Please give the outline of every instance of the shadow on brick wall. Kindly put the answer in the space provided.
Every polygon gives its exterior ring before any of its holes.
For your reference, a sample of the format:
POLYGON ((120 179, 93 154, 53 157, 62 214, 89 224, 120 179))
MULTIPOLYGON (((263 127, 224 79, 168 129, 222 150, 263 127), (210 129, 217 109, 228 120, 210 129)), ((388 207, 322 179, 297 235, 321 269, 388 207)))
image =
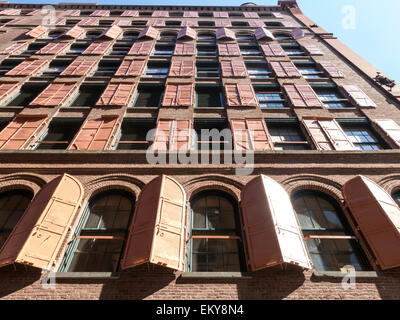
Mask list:
POLYGON ((14 293, 18 292, 19 299, 23 299, 24 295, 28 296, 32 294, 32 287, 37 281, 40 287, 40 282, 38 282, 41 276, 41 271, 40 269, 25 267, 20 265, 16 265, 16 270, 11 266, 4 267, 0 269, 0 299, 3 298, 7 299, 7 296, 11 295, 14 293), (26 291, 26 293, 23 292, 26 291))

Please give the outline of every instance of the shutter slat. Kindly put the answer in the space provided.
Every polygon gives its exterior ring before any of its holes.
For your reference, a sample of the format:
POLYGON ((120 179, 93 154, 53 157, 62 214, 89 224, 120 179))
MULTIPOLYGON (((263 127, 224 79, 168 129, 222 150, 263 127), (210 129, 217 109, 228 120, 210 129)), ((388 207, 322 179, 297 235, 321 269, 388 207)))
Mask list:
POLYGON ((165 26, 165 19, 151 19, 153 20, 148 20, 146 24, 146 26, 160 27, 165 26))
POLYGON ((338 69, 336 65, 331 62, 327 61, 321 61, 319 63, 326 72, 333 78, 344 78, 344 74, 338 69))
POLYGON ((187 37, 192 39, 195 40, 197 39, 197 32, 193 29, 189 27, 186 27, 182 29, 178 32, 177 39, 179 39, 187 37))
POLYGON ((270 63, 272 68, 277 76, 277 77, 290 78, 297 78, 302 77, 300 73, 292 62, 286 61, 275 61, 270 63))
POLYGON ((257 40, 263 39, 265 38, 272 41, 275 40, 275 39, 272 33, 268 30, 263 27, 259 27, 261 28, 257 28, 254 32, 254 36, 255 36, 257 40))
POLYGON ((229 18, 228 12, 213 12, 213 17, 216 18, 229 18))
POLYGON ((309 85, 284 85, 284 88, 290 100, 294 107, 323 107, 323 103, 319 99, 317 95, 309 85))
POLYGON ((59 75, 62 76, 85 76, 89 75, 94 68, 96 64, 96 61, 92 60, 75 60, 59 75))
POLYGON ((48 32, 48 29, 45 27, 41 25, 38 26, 26 33, 26 36, 33 38, 38 38, 44 35, 48 32))
POLYGON ((216 34, 216 39, 227 39, 236 40, 236 37, 234 31, 231 30, 224 27, 222 28, 217 29, 216 34))
POLYGON ((52 83, 43 90, 29 105, 31 106, 35 106, 52 107, 61 105, 70 97, 72 93, 75 89, 77 85, 76 83, 52 83))
POLYGON ((161 106, 169 107, 170 106, 193 106, 193 84, 169 84, 166 86, 164 98, 161 106))
POLYGON ((240 56, 240 49, 237 43, 218 43, 218 51, 220 56, 240 56))
POLYGON ((90 14, 90 16, 97 17, 103 17, 108 16, 110 15, 110 11, 108 10, 96 10, 90 14))
POLYGON ((177 43, 174 50, 174 55, 193 55, 195 54, 195 50, 196 48, 194 43, 177 43))
POLYGON ((286 52, 284 50, 280 45, 281 44, 261 44, 261 48, 265 56, 270 57, 279 57, 286 56, 286 52))
POLYGON ((183 15, 184 19, 185 17, 188 18, 198 18, 199 16, 198 12, 196 11, 184 11, 183 15))
POLYGON ((103 32, 99 37, 99 38, 103 38, 103 37, 111 39, 118 39, 123 32, 123 31, 119 26, 115 25, 113 26, 112 26, 108 29, 103 32))
POLYGON ((25 42, 16 42, 18 43, 14 43, 5 49, 1 51, 1 54, 6 55, 11 54, 15 54, 20 52, 18 51, 23 51, 21 50, 29 44, 25 42))
POLYGON ((182 20, 181 25, 181 27, 198 27, 198 21, 196 20, 182 20))
POLYGON ((66 37, 74 39, 76 39, 78 38, 85 33, 85 30, 77 25, 75 25, 75 26, 65 32, 59 36, 59 38, 66 37))
POLYGON ((84 55, 101 55, 106 54, 106 53, 110 48, 112 46, 112 42, 107 42, 94 42, 90 44, 88 48, 87 48, 81 53, 84 55))
POLYGON ((97 100, 96 106, 126 106, 130 101, 134 91, 135 87, 135 83, 110 83, 105 90, 98 101, 97 100))
POLYGON ((121 16, 128 17, 135 17, 139 16, 139 14, 138 10, 125 10, 121 15, 121 16))
POLYGON ((189 61, 173 60, 170 67, 169 76, 172 77, 189 77, 194 76, 195 66, 194 61, 189 61))
POLYGON ((232 25, 230 20, 224 19, 218 19, 220 20, 215 20, 215 27, 219 28, 226 27, 231 27, 232 25))
POLYGON ((223 60, 219 63, 221 63, 222 76, 225 77, 247 77, 247 70, 245 65, 243 61, 239 60, 223 60))
POLYGON ((36 60, 26 60, 21 63, 5 74, 7 76, 23 76, 34 75, 43 69, 48 63, 48 61, 43 59, 42 60, 38 59, 34 59, 36 60))
POLYGON ((249 84, 225 84, 224 88, 225 90, 227 102, 228 106, 257 106, 257 99, 254 92, 253 87, 249 84))
POLYGON ((117 71, 116 70, 115 76, 131 76, 135 77, 141 75, 145 65, 146 61, 147 60, 139 59, 135 59, 133 60, 124 60, 121 64, 117 71))
POLYGON ((135 42, 128 53, 128 55, 150 55, 154 45, 154 42, 152 41, 138 41, 140 42, 135 42))
POLYGON ((248 21, 249 27, 253 27, 257 28, 261 27, 265 27, 265 25, 263 21, 257 20, 250 20, 248 21))
POLYGON ((344 85, 343 88, 351 98, 358 106, 363 107, 377 107, 377 105, 356 85, 344 85))
POLYGON ((260 18, 258 14, 259 13, 253 12, 243 12, 244 17, 247 18, 254 19, 258 19, 260 18))
POLYGON ((112 24, 112 26, 116 25, 117 26, 130 26, 131 24, 131 20, 125 19, 116 19, 112 24))
POLYGON ((153 12, 152 17, 159 17, 157 18, 164 17, 169 17, 169 12, 167 11, 161 11, 157 10, 153 12))
POLYGON ((386 133, 396 144, 396 145, 400 147, 400 127, 394 120, 390 119, 375 119, 374 121, 382 130, 386 132, 386 133))
POLYGON ((149 26, 148 26, 139 33, 138 38, 138 39, 146 37, 149 38, 156 39, 158 38, 159 32, 156 28, 149 26))
POLYGON ((77 25, 80 26, 97 26, 99 22, 99 19, 97 18, 85 18, 81 20, 80 20, 77 25))
POLYGON ((59 54, 63 51, 67 49, 70 45, 70 43, 66 42, 53 42, 55 43, 50 43, 48 44, 37 52, 34 54, 45 55, 55 55, 59 54))

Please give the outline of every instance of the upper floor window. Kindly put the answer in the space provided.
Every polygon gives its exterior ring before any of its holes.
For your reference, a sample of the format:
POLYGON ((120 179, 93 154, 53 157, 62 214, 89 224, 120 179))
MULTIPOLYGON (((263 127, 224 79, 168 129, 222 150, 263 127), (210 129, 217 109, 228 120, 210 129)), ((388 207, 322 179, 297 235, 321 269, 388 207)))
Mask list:
POLYGON ((274 33, 274 36, 276 40, 281 41, 291 41, 293 40, 292 36, 288 35, 290 34, 282 33, 274 33))
POLYGON ((198 40, 202 40, 200 41, 206 40, 204 41, 214 40, 216 39, 215 35, 208 33, 199 33, 197 36, 198 40))
POLYGON ((396 190, 396 191, 392 193, 392 197, 400 208, 400 190, 396 190))
POLYGON ((275 85, 273 86, 256 86, 254 87, 255 91, 259 104, 261 108, 282 108, 286 107, 285 102, 285 100, 280 87, 275 85))
POLYGON ((299 47, 301 46, 295 45, 282 45, 282 47, 288 56, 293 57, 301 56, 305 56, 306 55, 304 51, 299 47))
POLYGON ((254 40, 253 35, 245 33, 236 33, 236 35, 235 35, 237 40, 240 41, 250 41, 254 40))
POLYGON ((175 40, 177 36, 177 34, 173 32, 161 32, 160 35, 160 40, 175 40))
POLYGON ((299 126, 298 122, 286 121, 275 121, 271 119, 267 119, 267 125, 270 136, 274 145, 274 150, 309 150, 310 148, 308 143, 299 126))
POLYGON ((144 74, 145 77, 160 78, 164 78, 168 76, 168 74, 170 66, 170 62, 168 61, 155 61, 149 60, 144 74))
POLYGON ((197 85, 195 89, 196 93, 196 99, 195 106, 198 107, 222 107, 223 105, 223 97, 222 92, 220 86, 201 86, 197 85))
POLYGON ((147 84, 139 84, 138 87, 133 104, 134 107, 158 107, 160 106, 164 88, 165 87, 161 85, 147 84))
POLYGON ((320 70, 316 67, 315 63, 295 63, 295 65, 304 78, 309 79, 324 78, 324 72, 320 70))
POLYGON ((246 27, 248 26, 248 22, 242 21, 232 21, 232 26, 237 27, 246 27))
POLYGON ((97 38, 101 35, 102 31, 98 30, 92 30, 94 31, 90 31, 86 32, 86 38, 91 39, 97 38))
POLYGON ((216 56, 217 52, 217 46, 215 45, 203 45, 199 44, 198 46, 197 44, 197 55, 200 56, 216 56))
POLYGON ((145 119, 141 118, 133 119, 129 119, 125 118, 122 124, 117 144, 116 149, 121 150, 147 150, 150 144, 150 138, 147 133, 156 127, 156 123, 155 119, 145 119))
POLYGON ((45 69, 42 74, 43 77, 55 77, 57 76, 63 71, 67 68, 72 61, 71 60, 67 60, 55 59, 56 60, 52 60, 52 61, 48 67, 48 68, 45 69))
POLYGON ((170 56, 173 54, 175 45, 165 44, 156 44, 155 47, 153 54, 155 56, 170 56))
POLYGON ((258 46, 259 45, 241 45, 239 46, 241 54, 244 56, 260 56, 261 54, 261 52, 258 46))
POLYGON ((139 34, 140 33, 132 31, 128 31, 123 33, 123 39, 130 39, 134 40, 137 39, 137 38, 139 34))
POLYGON ((261 78, 259 79, 265 78, 269 78, 273 75, 272 74, 269 69, 268 64, 264 61, 259 62, 257 61, 246 61, 245 63, 248 73, 249 77, 254 79, 261 78))
POLYGON ((384 149, 385 145, 381 140, 377 138, 377 136, 368 125, 362 124, 349 123, 345 123, 338 121, 341 126, 346 134, 357 149, 362 150, 377 150, 384 149))
POLYGON ((212 21, 198 21, 198 25, 201 27, 209 26, 210 27, 214 27, 215 25, 216 24, 212 21))
POLYGON ((46 88, 47 84, 48 83, 43 83, 27 82, 22 86, 20 90, 7 104, 7 106, 14 107, 27 107, 32 100, 35 98, 46 88))
POLYGON ((229 125, 226 119, 222 118, 195 118, 193 126, 197 136, 197 146, 193 146, 199 150, 208 151, 213 150, 217 151, 228 150, 232 150, 232 135, 230 134, 229 125), (224 131, 228 133, 228 135, 224 135, 224 131))
POLYGON ((105 84, 89 83, 83 83, 79 88, 78 92, 76 95, 76 97, 72 102, 70 106, 73 107, 93 107, 95 104, 99 99, 105 88, 105 84))
POLYGON ((48 38, 52 39, 56 39, 57 38, 62 34, 63 34, 65 30, 58 29, 58 30, 49 31, 48 34, 48 38))
POLYGON ((219 77, 220 75, 218 62, 213 60, 209 61, 202 61, 200 60, 196 62, 196 76, 199 77, 219 77))
POLYGON ((313 86, 313 90, 315 91, 319 98, 324 104, 327 108, 339 108, 350 107, 350 106, 347 99, 341 95, 341 94, 336 87, 325 87, 313 86))

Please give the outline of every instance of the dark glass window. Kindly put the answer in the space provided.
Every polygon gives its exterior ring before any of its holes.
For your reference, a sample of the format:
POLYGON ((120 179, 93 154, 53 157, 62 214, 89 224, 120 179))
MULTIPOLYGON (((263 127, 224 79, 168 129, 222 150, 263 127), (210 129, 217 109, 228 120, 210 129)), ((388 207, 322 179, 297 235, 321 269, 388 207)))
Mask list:
POLYGON ((181 21, 166 21, 165 24, 168 27, 180 27, 181 25, 181 21))
POLYGON ((302 56, 306 56, 305 52, 299 47, 301 46, 295 45, 282 45, 282 47, 288 56, 293 57, 302 56))
POLYGON ((35 53, 41 49, 49 43, 45 42, 34 42, 30 44, 29 44, 28 48, 23 52, 20 54, 27 55, 31 55, 35 53))
POLYGON ((258 46, 259 45, 239 45, 240 50, 242 55, 245 56, 257 56, 261 55, 261 52, 258 46))
POLYGON ((274 145, 274 150, 308 150, 310 149, 309 145, 302 132, 300 128, 298 123, 287 122, 279 121, 275 121, 268 119, 267 124, 268 130, 274 145))
POLYGON ((327 108, 340 108, 351 107, 347 99, 343 97, 336 87, 327 87, 329 88, 323 87, 313 86, 313 90, 315 91, 319 98, 327 108))
POLYGON ((303 63, 295 63, 295 65, 304 78, 309 79, 323 78, 324 76, 324 72, 323 72, 317 68, 315 64, 303 63))
POLYGON ((155 119, 140 119, 124 119, 122 124, 117 146, 116 149, 123 150, 146 150, 149 146, 152 140, 150 136, 148 141, 147 136, 148 132, 156 128, 156 123, 155 119))
POLYGON ((216 56, 217 52, 217 46, 215 45, 199 45, 201 44, 197 45, 197 55, 200 56, 216 56))
POLYGON ((130 39, 134 40, 137 39, 137 38, 139 34, 140 33, 136 32, 126 31, 128 32, 124 32, 123 35, 123 39, 130 39))
POLYGON ((87 31, 86 34, 86 38, 91 39, 97 38, 101 35, 102 31, 100 30, 94 30, 92 31, 87 31))
POLYGON ((159 107, 161 103, 162 96, 164 88, 164 86, 160 85, 149 85, 139 84, 136 94, 136 98, 135 96, 133 107, 159 107))
POLYGON ((72 62, 72 60, 67 60, 55 59, 57 60, 52 60, 52 61, 48 67, 42 72, 42 76, 45 77, 55 77, 57 76, 67 68, 72 62))
POLYGON ((53 31, 49 31, 48 34, 48 38, 55 39, 59 37, 59 36, 65 32, 65 30, 55 30, 53 31))
POLYGON ((0 65, 0 75, 3 75, 18 65, 24 61, 25 60, 19 59, 6 59, 2 61, 0 65))
POLYGON ((219 86, 196 86, 196 107, 222 107, 223 105, 223 97, 221 89, 219 86))
POLYGON ((155 56, 170 56, 173 54, 175 45, 165 44, 156 44, 155 47, 153 54, 155 56))
POLYGON ((204 118, 198 118, 194 120, 194 129, 196 133, 197 137, 197 149, 205 151, 216 150, 232 150, 232 136, 230 132, 228 123, 226 119, 204 118))
POLYGON ((175 40, 177 36, 177 34, 173 32, 163 32, 161 33, 160 34, 160 40, 175 40))
POLYGON ((256 86, 254 87, 255 91, 259 104, 261 108, 285 108, 286 106, 285 100, 281 90, 280 86, 276 86, 275 85, 271 86, 256 86))
POLYGON ((110 26, 113 22, 113 20, 100 20, 99 23, 100 26, 110 26))
POLYGON ((78 92, 75 98, 70 106, 73 107, 93 107, 99 99, 101 95, 105 89, 106 85, 99 84, 83 83, 80 87, 78 92))
POLYGON ((255 78, 253 79, 262 78, 269 78, 273 75, 270 71, 267 63, 263 61, 261 62, 254 62, 246 61, 245 64, 250 78, 255 78))
MULTIPOLYGON (((244 21, 232 21, 231 23, 233 27, 247 27, 248 25, 248 23, 244 21)), ((252 39, 252 37, 249 38, 252 39)))
POLYGON ((133 20, 132 22, 132 26, 146 26, 147 21, 143 21, 133 20))
POLYGON ((242 33, 237 33, 236 35, 236 39, 239 41, 250 41, 254 40, 254 38, 252 34, 242 33))
POLYGON ((121 63, 121 60, 104 60, 104 59, 99 62, 98 67, 95 73, 94 72, 94 76, 111 77, 113 76, 118 69, 121 63))
POLYGON ((7 106, 16 107, 16 106, 27 107, 29 104, 31 102, 46 88, 48 84, 46 83, 30 83, 28 82, 22 86, 19 92, 16 96, 13 97, 7 105, 7 106))
POLYGON ((71 45, 69 49, 66 53, 68 55, 78 55, 82 53, 90 44, 89 42, 85 43, 75 43, 71 45))
POLYGON ((199 33, 198 36, 198 40, 203 41, 215 40, 216 39, 215 35, 207 33, 199 33))
POLYGON ((155 61, 149 60, 148 64, 147 62, 147 67, 144 74, 145 77, 160 78, 164 78, 168 76, 168 74, 170 66, 170 62, 168 61, 155 61))
POLYGON ((287 34, 277 33, 275 34, 274 35, 275 39, 279 41, 291 41, 294 39, 289 35, 287 34))
POLYGON ((196 62, 196 76, 199 77, 219 77, 220 75, 218 62, 213 60, 209 61, 202 61, 200 60, 196 62))
POLYGON ((368 125, 342 123, 341 123, 340 124, 344 131, 356 148, 360 150, 377 150, 384 149, 386 146, 377 136, 368 125))
POLYGON ((213 21, 198 21, 198 25, 201 27, 204 26, 208 26, 212 27, 216 25, 215 24, 213 21))
POLYGON ((128 54, 129 51, 132 46, 132 42, 118 42, 113 45, 112 50, 110 54, 113 55, 124 55, 128 54))
POLYGON ((396 190, 396 191, 392 193, 392 198, 394 199, 398 206, 400 206, 400 190, 396 190))

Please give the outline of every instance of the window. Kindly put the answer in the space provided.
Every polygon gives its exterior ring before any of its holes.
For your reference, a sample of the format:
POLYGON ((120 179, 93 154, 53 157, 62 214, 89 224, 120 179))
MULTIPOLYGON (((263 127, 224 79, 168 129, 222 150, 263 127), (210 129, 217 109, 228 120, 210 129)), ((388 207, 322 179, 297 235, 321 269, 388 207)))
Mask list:
POLYGON ((196 133, 197 137, 197 149, 206 151, 213 150, 232 150, 232 137, 227 120, 223 119, 209 118, 210 119, 202 118, 198 118, 194 120, 194 129, 196 133), (218 130, 213 134, 212 130, 218 130), (224 130, 225 132, 228 135, 224 135, 224 130))
POLYGON ((80 119, 62 118, 57 118, 52 120, 48 127, 46 131, 40 138, 35 149, 42 150, 56 149, 60 149, 65 150, 69 145, 78 131, 84 121, 80 119))
POLYGON ((100 20, 99 23, 100 26, 110 26, 113 22, 113 20, 100 20))
POLYGON ((128 229, 134 209, 134 198, 128 193, 118 190, 111 190, 93 197, 88 204, 77 227, 75 238, 69 246, 62 262, 60 271, 69 272, 113 272, 117 271, 128 233, 128 229))
POLYGON ((282 47, 288 56, 293 57, 302 56, 306 56, 306 55, 302 49, 297 45, 282 45, 282 47))
POLYGON ((243 56, 259 56, 261 55, 261 51, 259 49, 258 45, 239 45, 240 51, 243 56))
POLYGON ((297 68, 304 78, 308 79, 323 78, 325 77, 323 72, 317 69, 315 63, 294 63, 297 68))
POLYGON ((202 86, 198 85, 195 89, 196 93, 196 107, 223 107, 223 97, 221 89, 219 86, 208 86, 206 85, 202 86))
POLYGON ((330 108, 340 108, 351 107, 348 102, 348 100, 343 97, 337 89, 336 87, 323 87, 313 86, 312 88, 316 93, 320 100, 324 103, 325 107, 330 108))
POLYGON ((0 193, 0 248, 1 248, 9 236, 23 214, 27 208, 34 194, 26 190, 13 190, 0 193))
POLYGON ((6 73, 24 61, 25 60, 19 59, 6 59, 2 61, 0 65, 0 76, 4 75, 6 73))
POLYGON ((309 150, 310 148, 307 141, 304 136, 300 129, 299 124, 297 120, 293 121, 289 121, 285 119, 284 121, 280 120, 267 119, 267 125, 270 136, 274 145, 274 150, 309 150))
POLYGON ((147 21, 143 21, 142 19, 142 21, 132 20, 132 26, 140 27, 144 26, 142 27, 146 26, 147 21))
MULTIPOLYGON (((248 27, 248 22, 242 21, 232 21, 232 23, 231 23, 233 27, 248 27)), ((252 40, 252 36, 251 35, 249 40, 252 40)), ((238 35, 235 36, 238 38, 238 35)))
POLYGON ((254 39, 253 35, 244 33, 237 33, 236 35, 236 39, 239 41, 250 41, 254 40, 254 39))
MULTIPOLYGON (((282 23, 278 22, 265 22, 265 25, 268 27, 282 27, 282 23)), ((284 36, 290 39, 288 40, 292 40, 291 37, 288 36, 284 36)))
POLYGON ((293 39, 290 35, 281 33, 275 33, 274 36, 276 40, 281 41, 292 41, 293 39))
POLYGON ((139 84, 138 87, 134 101, 133 106, 136 107, 159 107, 161 102, 164 86, 159 84, 145 84, 139 84))
POLYGON ((49 43, 45 42, 34 42, 30 44, 29 44, 28 48, 23 52, 20 54, 25 55, 31 55, 35 53, 41 49, 49 43))
POLYGON ((196 195, 190 200, 191 216, 190 234, 188 246, 189 257, 187 266, 188 270, 194 272, 239 271, 244 270, 243 261, 243 251, 241 239, 240 222, 239 222, 237 202, 230 196, 222 192, 216 191, 204 191, 196 195))
POLYGON ((103 84, 99 84, 83 83, 80 87, 75 99, 73 101, 70 106, 71 107, 93 107, 99 99, 101 95, 105 89, 105 85, 103 84))
POLYGON ((233 18, 237 17, 235 18, 239 17, 243 18, 243 14, 241 13, 230 12, 229 15, 229 17, 235 17, 233 18))
POLYGON ((72 19, 71 21, 71 19, 67 19, 66 22, 66 26, 73 26, 80 22, 80 20, 76 20, 72 19))
MULTIPOLYGON (((165 24, 168 27, 180 27, 181 25, 181 21, 166 21, 165 24)), ((177 35, 175 35, 174 40, 176 36, 177 35)))
POLYGON ((261 108, 285 108, 286 106, 284 97, 279 86, 274 85, 272 86, 254 86, 255 91, 259 104, 261 108))
POLYGON ((61 34, 63 34, 65 30, 55 30, 53 31, 49 31, 48 34, 48 38, 54 39, 58 38, 61 34))
POLYGON ((199 77, 219 77, 220 75, 219 66, 218 62, 213 60, 207 61, 201 61, 201 60, 196 62, 196 76, 199 77))
POLYGON ((120 66, 121 62, 120 60, 103 60, 105 59, 99 61, 98 67, 95 73, 94 72, 94 76, 107 77, 112 77, 120 66))
POLYGON ((160 35, 160 40, 175 40, 177 36, 177 34, 173 32, 161 32, 160 35))
POLYGON ((96 30, 92 31, 87 31, 86 34, 86 38, 90 39, 94 39, 99 37, 102 33, 103 32, 99 30, 96 30))
POLYGON ((400 190, 396 190, 396 191, 392 193, 392 198, 394 199, 398 206, 400 206, 400 190))
POLYGON ((160 78, 164 78, 168 76, 168 74, 170 66, 170 62, 168 61, 155 61, 149 60, 147 64, 147 67, 144 74, 144 77, 160 78))
POLYGON ((214 27, 215 25, 216 24, 212 21, 198 21, 198 25, 199 27, 203 27, 207 26, 214 27))
POLYGON ((124 32, 123 35, 123 39, 129 39, 136 40, 139 34, 138 32, 134 32, 128 31, 129 32, 124 32))
POLYGON ((344 131, 356 148, 360 150, 378 150, 383 149, 387 146, 379 139, 378 141, 377 135, 375 135, 371 128, 367 125, 363 124, 357 124, 345 123, 338 121, 342 127, 344 131))
POLYGON ((132 43, 130 42, 116 42, 113 46, 110 55, 124 55, 128 54, 129 51, 132 46, 132 43))
POLYGON ((66 53, 68 55, 78 55, 80 54, 88 47, 90 43, 75 43, 71 45, 69 49, 66 53))
POLYGON ((122 150, 144 150, 148 149, 152 139, 147 140, 147 135, 149 131, 156 128, 156 123, 155 119, 144 119, 124 119, 121 128, 120 134, 118 138, 118 143, 115 149, 122 150))
POLYGON ((207 41, 214 40, 216 39, 215 35, 207 33, 199 33, 197 36, 198 40, 201 41, 207 41))
POLYGON ((199 17, 213 17, 213 14, 208 12, 200 12, 198 13, 199 17))
POLYGON ((150 12, 140 11, 139 14, 139 16, 147 16, 148 17, 152 15, 152 12, 150 12))
POLYGON ((155 47, 153 55, 156 56, 171 56, 173 53, 174 49, 174 45, 172 45, 156 44, 155 47))
POLYGON ((295 194, 292 201, 301 227, 306 240, 307 247, 314 265, 317 270, 330 271, 338 271, 345 266, 352 265, 358 271, 371 269, 353 233, 349 227, 343 213, 337 203, 330 197, 320 192, 308 190, 303 190, 295 194))
POLYGON ((273 75, 272 74, 269 69, 268 65, 265 61, 259 62, 254 62, 246 61, 245 64, 250 78, 254 79, 261 78, 269 78, 273 75))
POLYGON ((63 60, 59 59, 57 60, 52 60, 52 61, 48 67, 43 71, 42 76, 45 77, 55 77, 57 76, 67 68, 72 61, 70 60, 63 60))
POLYGON ((204 45, 200 44, 198 45, 197 46, 197 55, 200 56, 216 56, 217 52, 217 48, 216 45, 204 45))
POLYGON ((28 82, 22 86, 18 94, 12 98, 8 104, 6 105, 9 107, 27 107, 29 104, 31 102, 46 88, 48 84, 46 83, 38 83, 28 82))
POLYGON ((183 13, 181 12, 170 12, 169 15, 171 17, 182 17, 183 15, 183 13))

